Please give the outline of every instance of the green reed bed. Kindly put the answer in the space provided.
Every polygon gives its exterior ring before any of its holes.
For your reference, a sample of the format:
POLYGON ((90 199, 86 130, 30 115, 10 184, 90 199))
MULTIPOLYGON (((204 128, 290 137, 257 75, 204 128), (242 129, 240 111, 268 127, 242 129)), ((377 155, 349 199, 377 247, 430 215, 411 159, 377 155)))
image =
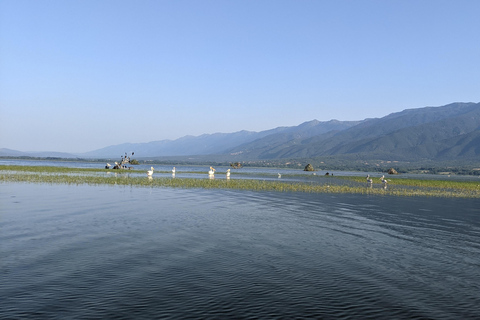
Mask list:
POLYGON ((124 171, 127 172, 130 170, 114 170, 110 169, 110 170, 98 168, 74 168, 66 167, 44 166, 32 166, 10 165, 0 165, 0 172, 4 171, 25 172, 36 173, 34 172, 49 173, 76 173, 81 172, 85 173, 92 172, 104 172, 113 171, 120 172, 124 171))
MULTIPOLYGON (((426 188, 453 189, 451 190, 480 190, 480 181, 469 181, 447 180, 420 179, 410 179, 395 177, 396 178, 386 177, 389 185, 395 185, 415 187, 426 188)), ((361 183, 366 183, 366 178, 360 177, 344 177, 338 177, 342 179, 358 182, 361 183)), ((373 183, 378 185, 382 184, 380 178, 372 177, 373 183)))
MULTIPOLYGON (((212 179, 157 177, 150 178, 123 174, 114 175, 110 174, 99 175, 93 173, 112 171, 103 169, 86 169, 51 167, 32 167, 0 166, 0 182, 52 183, 59 184, 116 185, 150 187, 192 188, 245 190, 262 191, 325 193, 340 193, 374 195, 412 196, 480 198, 480 186, 475 182, 446 181, 410 179, 392 179, 388 187, 384 189, 378 180, 371 187, 367 186, 364 178, 354 177, 345 177, 337 176, 333 179, 326 177, 318 177, 315 182, 291 182, 278 180, 240 179, 212 179), (350 184, 345 184, 344 180, 355 182, 350 184)), ((115 170, 115 172, 124 173, 129 171, 115 170)))

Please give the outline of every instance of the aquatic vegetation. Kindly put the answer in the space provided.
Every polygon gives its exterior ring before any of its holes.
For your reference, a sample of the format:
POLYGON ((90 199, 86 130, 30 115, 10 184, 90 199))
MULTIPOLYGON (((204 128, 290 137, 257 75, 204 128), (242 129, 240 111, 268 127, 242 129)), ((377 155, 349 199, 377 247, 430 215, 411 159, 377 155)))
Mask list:
POLYGON ((315 181, 309 180, 300 182, 274 179, 268 180, 244 178, 240 179, 177 178, 165 177, 130 176, 127 172, 135 172, 135 170, 121 171, 115 170, 116 174, 112 174, 113 170, 88 168, 44 167, 34 166, 0 166, 0 182, 9 182, 52 183, 77 184, 88 184, 92 185, 105 184, 146 187, 196 188, 215 189, 228 189, 262 191, 323 193, 343 193, 373 195, 411 196, 450 197, 480 198, 480 186, 478 182, 410 179, 395 178, 390 180, 386 190, 379 179, 373 179, 373 183, 368 185, 363 177, 338 176, 332 177, 316 176, 315 181))
MULTIPOLYGON (((427 179, 420 179, 392 178, 388 177, 387 181, 393 185, 409 186, 414 187, 430 188, 455 189, 459 189, 478 190, 480 187, 480 182, 470 181, 441 180, 427 179)), ((358 182, 363 183, 366 181, 364 177, 346 177, 344 176, 339 178, 358 182)), ((373 184, 381 184, 380 178, 373 178, 373 184)))
POLYGON ((0 171, 4 171, 27 172, 31 172, 54 173, 60 173, 64 172, 64 173, 87 172, 129 172, 127 171, 122 171, 109 169, 91 168, 74 168, 68 167, 46 166, 33 166, 11 165, 0 165, 0 171))

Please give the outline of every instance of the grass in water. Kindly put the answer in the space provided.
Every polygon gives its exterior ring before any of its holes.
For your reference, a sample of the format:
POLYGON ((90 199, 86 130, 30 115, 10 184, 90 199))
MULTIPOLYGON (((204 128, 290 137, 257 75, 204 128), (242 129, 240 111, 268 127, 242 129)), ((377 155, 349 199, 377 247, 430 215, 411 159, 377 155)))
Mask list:
MULTIPOLYGON (((98 175, 97 172, 112 172, 113 170, 86 168, 76 168, 33 166, 8 166, 2 165, 0 169, 0 181, 7 182, 51 183, 70 184, 80 184, 99 185, 103 184, 148 187, 196 188, 215 189, 226 189, 264 191, 290 192, 329 193, 341 193, 375 195, 414 196, 469 198, 480 198, 480 186, 478 182, 410 179, 395 178, 390 181, 387 189, 382 188, 379 178, 371 187, 367 186, 365 179, 361 177, 336 176, 335 179, 320 177, 314 182, 293 182, 274 180, 269 181, 254 179, 205 179, 161 177, 148 178, 144 176, 131 177, 127 174, 108 174, 98 175)), ((116 173, 127 173, 132 171, 115 170, 116 173)))

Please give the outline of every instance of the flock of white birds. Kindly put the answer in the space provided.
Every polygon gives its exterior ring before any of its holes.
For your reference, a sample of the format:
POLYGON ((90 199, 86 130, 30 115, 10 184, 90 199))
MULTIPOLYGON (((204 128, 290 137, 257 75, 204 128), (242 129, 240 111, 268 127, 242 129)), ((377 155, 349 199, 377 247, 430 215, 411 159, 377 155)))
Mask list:
MULTIPOLYGON (((214 177, 216 169, 212 167, 210 167, 210 169, 208 172, 209 177, 214 177)), ((150 170, 147 171, 147 175, 148 177, 152 177, 153 175, 154 169, 155 171, 154 167, 151 167, 150 170)), ((230 169, 227 169, 226 173, 226 177, 229 178, 230 178, 230 169)), ((172 175, 174 176, 176 173, 176 167, 173 167, 172 170, 172 175)))
MULTIPOLYGON (((215 173, 216 169, 211 166, 210 165, 210 169, 208 172, 209 178, 214 178, 215 173)), ((386 180, 384 174, 380 179, 384 187, 386 190, 388 181, 386 180)), ((368 174, 366 178, 368 186, 373 184, 373 179, 368 174)), ((152 177, 153 175, 154 169, 152 166, 151 169, 147 171, 147 175, 148 177, 152 177)), ((226 174, 226 178, 229 179, 230 177, 230 169, 227 169, 226 174)), ((172 172, 172 176, 175 176, 176 172, 176 167, 173 167, 172 172)), ((281 174, 279 172, 278 174, 278 178, 281 178, 281 174)))
MULTIPOLYGON (((387 188, 387 184, 388 182, 384 175, 382 175, 382 177, 380 179, 382 183, 384 188, 386 189, 387 188)), ((369 175, 367 175, 366 180, 367 178, 367 183, 368 185, 372 185, 373 183, 373 179, 369 177, 371 176, 369 175)))

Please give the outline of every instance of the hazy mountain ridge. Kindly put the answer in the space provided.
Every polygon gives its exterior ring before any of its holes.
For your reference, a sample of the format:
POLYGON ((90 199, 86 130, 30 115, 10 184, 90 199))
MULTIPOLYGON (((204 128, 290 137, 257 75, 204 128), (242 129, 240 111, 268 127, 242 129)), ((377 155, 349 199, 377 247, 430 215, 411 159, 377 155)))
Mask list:
POLYGON ((317 136, 325 135, 327 136, 339 131, 346 130, 362 122, 360 121, 344 121, 332 120, 325 122, 321 122, 317 120, 307 122, 303 123, 298 126, 289 128, 280 132, 270 134, 262 138, 235 147, 229 150, 229 154, 257 154, 263 150, 267 152, 267 154, 263 154, 260 158, 278 158, 281 150, 294 147, 299 144, 301 144, 306 139, 317 136))
POLYGON ((269 134, 282 131, 287 129, 287 127, 280 127, 275 129, 259 132, 253 132, 244 130, 232 133, 223 133, 205 134, 198 136, 185 136, 175 140, 166 140, 154 141, 146 143, 127 143, 111 146, 82 154, 80 156, 91 158, 114 157, 118 154, 119 157, 126 152, 134 151, 138 157, 180 156, 218 154, 224 153, 233 146, 264 137, 269 134))
POLYGON ((47 157, 56 158, 66 158, 64 159, 73 158, 77 158, 77 155, 69 153, 59 152, 51 152, 47 151, 37 152, 24 152, 10 149, 6 148, 0 148, 0 157, 28 157, 49 158, 47 157))
POLYGON ((296 140, 309 137, 332 130, 339 130, 348 128, 360 122, 356 121, 344 121, 332 120, 325 122, 321 122, 317 120, 312 120, 293 127, 279 127, 272 129, 259 132, 254 132, 245 130, 232 133, 223 133, 205 134, 198 136, 187 136, 174 140, 168 140, 154 141, 146 143, 128 143, 111 146, 79 155, 88 158, 106 158, 118 156, 119 157, 126 152, 134 151, 139 158, 146 157, 185 156, 197 155, 220 154, 231 153, 230 151, 237 146, 246 144, 263 139, 267 139, 267 144, 270 144, 269 139, 280 145, 287 143, 291 140, 296 140))
MULTIPOLYGON (((474 157, 480 154, 475 147, 476 136, 473 132, 480 127, 480 104, 470 103, 456 103, 441 107, 431 107, 405 110, 382 118, 368 119, 353 127, 332 134, 332 132, 297 141, 293 144, 286 144, 279 149, 277 145, 269 148, 256 148, 252 144, 242 150, 242 145, 234 151, 243 152, 245 156, 254 158, 267 159, 273 156, 280 158, 305 158, 332 155, 356 154, 372 158, 380 158, 395 157, 399 159, 416 159, 421 158, 430 159, 464 157, 474 157), (462 151, 454 152, 461 149, 455 147, 455 143, 461 143, 470 148, 468 152, 462 151), (459 140, 454 137, 463 138, 459 140)), ((261 145, 261 141, 256 141, 256 145, 261 145)))
POLYGON ((357 155, 365 158, 406 160, 427 159, 437 160, 473 158, 480 158, 480 103, 453 103, 445 106, 408 109, 379 118, 366 119, 361 121, 344 121, 332 120, 323 122, 315 120, 305 122, 297 126, 276 128, 259 132, 241 131, 230 133, 205 134, 198 136, 187 136, 174 140, 163 140, 144 143, 126 143, 110 146, 83 154, 47 153, 24 153, 14 150, 0 149, 0 156, 43 156, 71 158, 118 158, 126 152, 135 152, 135 158, 171 157, 216 155, 235 160, 298 158, 312 158, 325 156, 357 155))

